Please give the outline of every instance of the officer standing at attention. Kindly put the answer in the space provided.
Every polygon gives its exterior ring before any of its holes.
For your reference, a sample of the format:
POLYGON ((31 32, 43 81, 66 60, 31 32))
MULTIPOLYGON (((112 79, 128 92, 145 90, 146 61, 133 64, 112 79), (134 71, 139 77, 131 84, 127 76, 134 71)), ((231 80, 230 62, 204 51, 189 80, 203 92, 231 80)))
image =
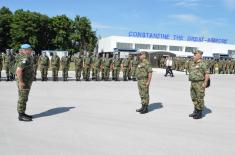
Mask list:
POLYGON ((208 72, 206 64, 202 60, 202 56, 203 52, 199 50, 197 50, 192 54, 194 54, 193 61, 190 62, 189 69, 189 81, 191 81, 191 89, 190 87, 191 98, 193 102, 194 106, 194 110, 192 114, 189 115, 189 117, 193 117, 195 119, 201 119, 202 117, 202 111, 204 107, 204 103, 205 89, 207 86, 209 78, 209 72, 208 72))
POLYGON ((152 76, 152 68, 149 62, 147 61, 146 56, 146 52, 141 52, 139 56, 140 62, 138 65, 136 73, 137 78, 138 82, 139 95, 140 95, 142 107, 141 108, 136 110, 136 111, 142 113, 140 114, 144 114, 148 112, 149 96, 149 88, 152 76))
POLYGON ((32 116, 25 114, 26 108, 26 102, 28 101, 28 97, 32 83, 34 78, 33 61, 32 57, 31 56, 32 50, 30 45, 28 44, 22 44, 21 47, 19 57, 17 64, 16 74, 17 78, 18 94, 19 99, 18 101, 17 110, 19 114, 19 118, 18 116, 19 121, 32 121, 32 116))
POLYGON ((44 51, 40 57, 40 69, 41 73, 42 81, 47 81, 47 77, 49 65, 49 58, 44 51))

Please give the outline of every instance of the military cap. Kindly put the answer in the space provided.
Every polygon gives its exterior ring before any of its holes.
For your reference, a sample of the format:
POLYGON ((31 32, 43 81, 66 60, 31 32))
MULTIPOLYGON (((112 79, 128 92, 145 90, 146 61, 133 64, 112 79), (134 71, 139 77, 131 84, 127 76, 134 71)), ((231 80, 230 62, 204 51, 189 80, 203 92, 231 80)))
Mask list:
POLYGON ((142 54, 146 55, 148 53, 146 51, 142 51, 141 50, 140 55, 144 55, 142 54))
POLYGON ((21 47, 21 49, 31 49, 31 45, 27 44, 22 44, 21 47))
POLYGON ((193 54, 195 54, 200 53, 202 56, 203 52, 204 51, 199 50, 195 50, 194 52, 193 50, 193 54))

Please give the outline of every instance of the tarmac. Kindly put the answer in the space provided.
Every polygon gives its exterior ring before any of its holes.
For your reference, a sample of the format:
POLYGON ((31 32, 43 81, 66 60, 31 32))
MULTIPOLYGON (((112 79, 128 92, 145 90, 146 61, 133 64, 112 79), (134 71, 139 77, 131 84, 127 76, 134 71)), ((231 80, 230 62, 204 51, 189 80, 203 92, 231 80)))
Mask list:
MULTIPOLYGON (((30 94, 26 113, 34 116, 33 122, 22 122, 18 121, 18 115, 16 110, 17 100, 17 91, 16 82, 7 82, 4 80, 0 81, 0 155, 190 155, 230 155, 235 154, 235 75, 211 75, 211 87, 206 90, 204 117, 199 120, 195 120, 187 116, 193 111, 193 105, 190 96, 190 83, 185 73, 179 72, 174 72, 176 77, 164 77, 164 70, 159 69, 155 69, 150 87, 150 100, 149 113, 145 114, 139 114, 135 110, 140 107, 140 99, 138 93, 137 83, 133 81, 107 81, 88 81, 74 81, 74 72, 69 72, 69 81, 60 81, 56 82, 50 81, 45 82, 39 81, 34 82, 30 94)), ((51 71, 48 76, 51 77, 51 71)))

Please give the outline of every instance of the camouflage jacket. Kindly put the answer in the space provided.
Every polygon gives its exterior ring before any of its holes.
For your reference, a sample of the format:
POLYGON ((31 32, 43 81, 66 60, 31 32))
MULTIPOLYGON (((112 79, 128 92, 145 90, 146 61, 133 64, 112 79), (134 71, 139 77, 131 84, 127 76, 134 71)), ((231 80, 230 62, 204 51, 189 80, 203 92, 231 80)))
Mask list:
POLYGON ((149 62, 145 59, 143 61, 139 63, 136 71, 137 79, 140 80, 147 80, 148 78, 148 74, 152 72, 152 68, 149 62))
POLYGON ((75 65, 75 69, 76 67, 80 67, 80 69, 83 65, 83 61, 81 57, 74 57, 73 60, 75 65))
POLYGON ((49 64, 49 60, 48 56, 41 56, 40 59, 40 65, 43 66, 47 66, 48 68, 49 64))
POLYGON ((204 62, 200 59, 199 61, 195 62, 196 61, 191 61, 189 67, 189 81, 204 81, 205 77, 205 74, 208 73, 207 67, 205 63, 206 62, 204 62))
POLYGON ((56 67, 59 68, 60 66, 60 57, 56 55, 54 56, 52 56, 51 61, 51 65, 52 67, 56 67))
MULTIPOLYGON (((16 64, 17 69, 18 67, 22 69, 23 70, 22 79, 25 85, 24 89, 30 89, 32 83, 34 78, 33 61, 32 57, 24 54, 19 54, 19 58, 17 63, 16 61, 17 66, 16 64)), ((19 83, 19 79, 17 78, 16 77, 17 83, 17 84, 19 83)))

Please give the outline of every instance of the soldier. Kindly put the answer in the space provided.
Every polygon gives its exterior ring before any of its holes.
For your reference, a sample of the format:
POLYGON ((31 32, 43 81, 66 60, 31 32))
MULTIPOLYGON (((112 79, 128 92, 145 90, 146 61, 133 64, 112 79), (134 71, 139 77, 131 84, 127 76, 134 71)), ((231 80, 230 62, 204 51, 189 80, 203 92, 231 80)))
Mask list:
POLYGON ((131 72, 133 81, 134 81, 138 80, 136 78, 136 70, 139 63, 138 59, 137 61, 137 56, 134 56, 133 60, 131 62, 131 72))
POLYGON ((104 63, 104 80, 107 81, 109 80, 110 72, 112 61, 109 57, 109 55, 110 54, 106 53, 106 57, 104 63))
POLYGON ((95 60, 94 58, 93 66, 94 76, 94 80, 98 81, 99 80, 99 76, 102 62, 102 60, 103 59, 99 58, 99 54, 97 53, 95 60))
POLYGON ((11 80, 10 76, 10 72, 11 62, 12 56, 9 48, 8 50, 7 48, 6 53, 3 57, 3 60, 5 68, 7 79, 7 81, 10 81, 11 80))
POLYGON ((16 68, 15 63, 15 58, 13 49, 10 49, 10 56, 11 54, 10 63, 10 69, 9 67, 10 79, 11 81, 15 80, 15 74, 16 70, 15 66, 16 68))
POLYGON ((70 65, 70 59, 67 53, 66 52, 65 56, 62 57, 61 60, 62 74, 64 82, 65 81, 67 81, 68 77, 68 73, 70 65))
POLYGON ((194 106, 194 110, 192 114, 189 115, 189 117, 193 117, 195 119, 201 119, 202 117, 202 111, 204 107, 204 103, 205 89, 207 86, 209 78, 209 73, 206 65, 205 62, 202 61, 202 56, 203 52, 199 50, 196 50, 194 53, 194 57, 192 62, 190 62, 189 77, 189 81, 191 81, 191 88, 190 90, 191 94, 191 98, 193 102, 194 106))
POLYGON ((33 61, 34 75, 34 79, 36 82, 37 70, 38 66, 39 56, 34 52, 36 51, 31 52, 33 53, 33 61))
POLYGON ((42 81, 47 81, 47 77, 49 65, 49 59, 45 52, 44 51, 40 57, 40 61, 39 59, 40 63, 40 69, 41 73, 42 81))
POLYGON ((122 61, 118 58, 118 55, 115 55, 115 59, 113 60, 112 69, 112 76, 113 80, 118 81, 119 81, 119 77, 121 66, 122 61))
POLYGON ((52 73, 53 81, 58 81, 58 74, 60 66, 60 58, 57 54, 57 52, 54 52, 52 57, 51 58, 51 63, 52 73))
POLYGON ((33 67, 33 61, 31 56, 30 56, 32 52, 31 46, 28 44, 22 44, 21 47, 19 57, 17 64, 16 74, 17 78, 18 94, 19 99, 18 100, 17 110, 19 114, 19 118, 18 116, 19 121, 32 121, 32 116, 25 114, 26 108, 26 103, 28 100, 28 96, 30 91, 34 76, 33 67))
POLYGON ((92 61, 90 55, 89 57, 89 52, 86 52, 86 55, 83 59, 83 78, 85 81, 89 81, 90 79, 90 69, 92 61))
POLYGON ((142 113, 140 114, 144 114, 148 112, 149 96, 149 88, 152 76, 152 69, 150 63, 147 61, 146 56, 146 52, 141 52, 139 56, 140 63, 138 65, 136 73, 138 82, 139 95, 140 95, 142 107, 141 108, 136 110, 136 111, 142 113))
POLYGON ((3 65, 3 61, 2 54, 0 51, 0 82, 1 80, 1 73, 3 65))
POLYGON ((101 67, 101 80, 104 80, 104 69, 105 57, 105 53, 102 54, 101 67))
POLYGON ((91 57, 91 68, 92 76, 92 80, 96 79, 95 78, 94 69, 94 62, 95 62, 97 58, 94 52, 93 55, 91 57))
POLYGON ((129 66, 127 76, 128 74, 128 80, 131 80, 131 67, 132 63, 131 65, 132 60, 132 56, 130 54, 128 58, 129 62, 129 66))
POLYGON ((122 60, 122 64, 121 67, 122 65, 123 79, 125 81, 127 81, 128 71, 130 67, 130 61, 126 58, 124 58, 123 62, 122 60))
POLYGON ((75 73, 76 81, 80 81, 82 69, 83 69, 83 60, 81 54, 80 53, 78 54, 77 55, 73 57, 73 59, 75 66, 75 73))

